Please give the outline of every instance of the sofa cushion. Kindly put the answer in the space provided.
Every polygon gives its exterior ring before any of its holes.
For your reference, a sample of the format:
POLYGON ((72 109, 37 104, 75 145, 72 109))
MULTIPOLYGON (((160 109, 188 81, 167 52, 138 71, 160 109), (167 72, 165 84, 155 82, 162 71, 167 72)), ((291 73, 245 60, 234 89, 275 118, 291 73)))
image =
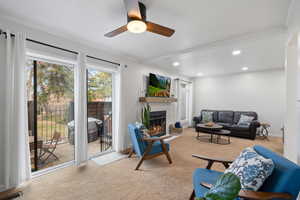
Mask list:
POLYGON ((254 120, 257 120, 258 119, 257 114, 256 112, 246 111, 238 111, 234 112, 234 117, 233 122, 234 124, 238 124, 239 121, 242 114, 245 115, 254 117, 254 120))
POLYGON ((219 122, 216 124, 218 124, 222 126, 224 127, 222 128, 231 128, 232 124, 228 123, 225 123, 219 122))
POLYGON ((193 183, 196 197, 199 198, 203 197, 208 190, 208 189, 200 185, 201 182, 203 182, 211 184, 215 184, 217 180, 223 173, 217 171, 205 169, 199 168, 198 168, 194 171, 193 178, 193 183))
POLYGON ((203 111, 202 114, 202 121, 200 122, 204 123, 211 122, 213 121, 213 112, 205 111, 203 111))
POLYGON ((244 149, 237 159, 232 163, 228 169, 226 169, 224 173, 226 173, 230 172, 236 175, 240 178, 242 189, 248 190, 252 190, 256 191, 262 186, 264 182, 272 173, 274 168, 274 164, 272 160, 264 157, 258 154, 254 149, 249 147, 249 148, 244 149))
POLYGON ((238 123, 238 125, 250 126, 250 124, 254 119, 254 117, 252 116, 250 116, 242 114, 238 123))
POLYGON ((234 131, 245 132, 249 131, 249 126, 245 125, 237 125, 233 124, 230 128, 230 130, 234 131))
POLYGON ((233 122, 234 112, 232 111, 219 111, 218 114, 218 122, 227 123, 231 123, 233 122))

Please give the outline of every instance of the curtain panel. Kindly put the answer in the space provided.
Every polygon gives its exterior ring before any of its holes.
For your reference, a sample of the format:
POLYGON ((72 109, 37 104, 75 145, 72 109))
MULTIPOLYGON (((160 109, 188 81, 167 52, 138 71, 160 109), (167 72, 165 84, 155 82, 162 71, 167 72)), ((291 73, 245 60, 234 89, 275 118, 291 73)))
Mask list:
POLYGON ((86 163, 88 159, 88 153, 87 130, 87 84, 86 80, 87 78, 86 55, 83 53, 79 53, 78 56, 78 64, 75 68, 75 146, 76 144, 75 151, 75 160, 77 165, 80 165, 86 163))
POLYGON ((23 33, 16 33, 14 38, 12 38, 9 31, 7 31, 6 48, 6 63, 4 67, 5 75, 5 89, 4 87, 5 95, 5 112, 4 141, 5 139, 4 150, 5 164, 4 169, 5 189, 8 189, 19 186, 31 178, 30 153, 29 147, 28 126, 27 101, 26 86, 26 49, 25 45, 26 41, 26 35, 23 33))

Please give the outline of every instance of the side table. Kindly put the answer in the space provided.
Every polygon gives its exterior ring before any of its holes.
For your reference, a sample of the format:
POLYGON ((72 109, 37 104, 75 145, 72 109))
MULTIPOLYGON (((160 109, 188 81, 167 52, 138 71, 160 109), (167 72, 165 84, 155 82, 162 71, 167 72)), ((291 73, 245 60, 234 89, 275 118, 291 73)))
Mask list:
POLYGON ((259 123, 261 124, 261 128, 259 129, 258 134, 260 136, 264 139, 269 140, 268 138, 269 134, 269 128, 272 126, 268 123, 259 123))

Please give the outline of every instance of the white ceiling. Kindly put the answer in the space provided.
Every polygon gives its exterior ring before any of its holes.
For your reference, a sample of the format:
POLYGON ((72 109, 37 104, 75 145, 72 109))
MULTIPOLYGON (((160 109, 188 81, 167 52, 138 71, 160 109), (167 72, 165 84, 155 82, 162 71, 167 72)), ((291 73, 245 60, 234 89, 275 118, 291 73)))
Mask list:
POLYGON ((203 76, 209 76, 230 74, 242 72, 242 68, 246 67, 250 69, 247 71, 259 71, 273 69, 283 68, 285 59, 285 45, 286 35, 285 30, 279 28, 253 34, 245 35, 243 37, 230 40, 222 41, 196 47, 189 50, 147 60, 148 63, 154 65, 171 69, 175 68, 183 75, 194 77, 198 77, 199 72, 203 76), (231 55, 234 50, 240 50, 241 54, 235 56, 231 55), (178 61, 182 64, 177 67, 173 67, 171 63, 178 61))
POLYGON ((149 21, 174 28, 176 31, 172 38, 167 38, 150 33, 137 34, 125 33, 114 38, 105 38, 104 34, 126 23, 126 14, 122 0, 72 0, 68 1, 54 0, 0 0, 0 11, 5 14, 16 19, 25 24, 36 24, 49 31, 64 33, 68 36, 88 41, 103 47, 107 47, 125 55, 163 67, 169 67, 174 59, 181 62, 180 71, 189 76, 193 76, 200 71, 205 74, 214 75, 220 73, 237 72, 242 64, 259 70, 283 66, 282 36, 266 38, 251 44, 246 43, 236 48, 243 48, 243 54, 238 59, 232 60, 231 49, 220 48, 207 55, 203 56, 200 47, 217 41, 221 41, 250 33, 267 30, 271 28, 285 25, 290 0, 191 0, 187 1, 179 0, 143 0, 147 8, 147 16, 149 21), (186 53, 187 48, 196 51, 186 53))

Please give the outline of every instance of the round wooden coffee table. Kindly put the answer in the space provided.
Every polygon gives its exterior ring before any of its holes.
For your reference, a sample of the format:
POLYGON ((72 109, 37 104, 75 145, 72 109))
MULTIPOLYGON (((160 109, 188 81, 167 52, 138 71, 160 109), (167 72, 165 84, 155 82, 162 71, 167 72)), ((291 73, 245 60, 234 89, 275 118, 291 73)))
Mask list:
POLYGON ((211 143, 221 144, 219 143, 219 139, 222 137, 220 136, 227 136, 228 139, 226 144, 230 144, 230 133, 232 133, 228 130, 224 130, 222 125, 215 124, 212 126, 207 126, 204 124, 197 124, 196 128, 197 134, 197 139, 200 139, 200 132, 203 133, 209 134, 211 135, 210 140, 211 143), (213 136, 217 136, 217 139, 214 143, 213 136))

